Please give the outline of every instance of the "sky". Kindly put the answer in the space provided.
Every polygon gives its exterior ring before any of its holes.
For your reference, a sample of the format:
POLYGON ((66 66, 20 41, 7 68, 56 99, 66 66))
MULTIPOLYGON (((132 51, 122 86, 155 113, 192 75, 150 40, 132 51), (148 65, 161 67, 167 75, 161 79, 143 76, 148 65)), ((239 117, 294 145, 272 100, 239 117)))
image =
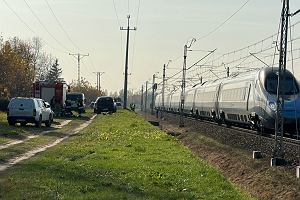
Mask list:
MULTIPOLYGON (((217 49, 212 56, 215 57, 247 46, 268 37, 278 31, 282 3, 281 0, 252 0, 227 22, 216 31, 207 37, 201 38, 218 26, 242 6, 246 0, 139 0, 5 0, 0 0, 0 32, 5 39, 16 36, 26 40, 36 36, 41 37, 43 44, 43 50, 58 58, 66 81, 77 80, 77 60, 68 53, 75 53, 90 54, 83 58, 81 64, 81 75, 95 86, 96 82, 96 76, 93 72, 105 72, 101 78, 101 87, 111 92, 118 91, 123 88, 124 80, 124 71, 126 40, 126 31, 121 31, 120 26, 127 27, 127 15, 131 14, 130 27, 136 27, 137 31, 130 31, 129 70, 129 90, 139 91, 146 80, 150 81, 154 73, 159 72, 158 77, 162 74, 163 65, 172 60, 166 73, 170 76, 175 73, 177 68, 182 68, 183 58, 183 46, 192 38, 198 39, 191 47, 192 52, 188 52, 187 64, 191 65, 204 56, 211 50, 217 49), (48 2, 54 13, 64 30, 59 25, 46 3, 48 2), (5 2, 19 15, 22 21, 9 9, 5 2), (26 4, 26 1, 40 21, 34 16, 26 4)), ((300 0, 290 0, 290 6, 291 12, 300 9, 300 0)), ((300 37, 300 23, 293 31, 294 37, 300 37)), ((300 20, 300 14, 292 18, 292 25, 300 20)), ((300 43, 298 39, 293 46, 294 49, 300 48, 300 43)), ((300 72, 295 65, 296 76, 300 79, 300 72)), ((268 40, 263 44, 272 43, 272 40, 268 40)), ((256 47, 250 51, 258 51, 256 47)), ((220 64, 221 60, 213 65, 220 64)), ((295 54, 300 56, 300 51, 295 54)))

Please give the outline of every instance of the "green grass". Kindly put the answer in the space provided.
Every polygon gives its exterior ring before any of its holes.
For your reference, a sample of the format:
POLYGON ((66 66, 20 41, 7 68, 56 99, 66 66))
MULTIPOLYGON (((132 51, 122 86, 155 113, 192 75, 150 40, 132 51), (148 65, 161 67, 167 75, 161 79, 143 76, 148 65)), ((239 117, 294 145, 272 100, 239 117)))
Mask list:
MULTIPOLYGON (((13 126, 9 126, 7 120, 7 116, 5 112, 0 112, 0 145, 4 143, 8 142, 12 140, 20 140, 24 139, 28 136, 34 134, 38 134, 43 131, 47 130, 51 130, 51 128, 44 127, 44 123, 42 128, 37 128, 33 126, 35 125, 29 124, 24 127, 23 127, 19 125, 13 126)), ((75 115, 71 117, 63 117, 55 118, 54 121, 56 124, 61 122, 67 119, 78 121, 80 124, 81 122, 89 120, 93 113, 91 109, 86 109, 86 113, 82 114, 82 117, 77 117, 77 115, 75 115)))
MULTIPOLYGON (((60 129, 52 128, 42 128, 42 130, 39 128, 32 128, 36 131, 43 131, 48 130, 52 132, 50 132, 31 139, 19 144, 11 146, 7 148, 3 149, 0 150, 0 163, 6 162, 10 159, 21 155, 29 151, 43 146, 53 142, 59 138, 63 137, 67 135, 73 134, 74 127, 78 127, 81 123, 82 125, 82 120, 87 120, 90 118, 91 112, 90 112, 79 118, 77 117, 73 117, 71 122, 67 125, 60 129)), ((15 129, 17 127, 11 127, 10 131, 11 130, 15 129)), ((25 128, 27 127, 19 127, 19 129, 25 128)))
POLYGON ((121 110, 114 115, 98 116, 93 123, 78 135, 73 137, 68 141, 17 166, 0 176, 0 199, 251 199, 247 194, 242 193, 214 169, 194 156, 189 149, 181 145, 179 141, 143 121, 141 117, 131 112, 121 110))
POLYGON ((43 135, 39 137, 32 139, 20 144, 12 146, 8 148, 0 150, 0 163, 2 162, 6 162, 10 159, 16 157, 29 151, 36 148, 41 147, 53 142, 60 137, 64 136, 60 133, 58 132, 54 132, 46 135, 43 135))
POLYGON ((32 127, 26 126, 28 127, 17 127, 9 126, 6 117, 7 117, 6 113, 2 112, 0 112, 0 144, 4 142, 6 142, 13 139, 23 139, 34 131, 34 128, 32 127))

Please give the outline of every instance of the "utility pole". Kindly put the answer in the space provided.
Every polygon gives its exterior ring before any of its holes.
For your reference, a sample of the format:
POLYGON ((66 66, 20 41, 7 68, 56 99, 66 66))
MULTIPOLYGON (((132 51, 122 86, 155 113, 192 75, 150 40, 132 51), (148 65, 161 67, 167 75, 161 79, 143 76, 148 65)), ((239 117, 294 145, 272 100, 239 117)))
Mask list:
POLYGON ((79 54, 81 53, 73 54, 69 53, 69 55, 74 56, 76 59, 77 57, 78 67, 78 84, 79 86, 81 81, 80 78, 81 80, 80 76, 81 78, 80 73, 80 62, 83 57, 89 56, 89 54, 79 54))
POLYGON ((186 79, 186 71, 187 71, 186 67, 187 51, 188 51, 187 49, 191 47, 191 46, 196 40, 197 39, 193 38, 190 43, 188 47, 187 43, 184 47, 184 60, 182 74, 181 94, 180 107, 180 118, 179 127, 184 127, 184 122, 183 115, 185 99, 184 100, 185 96, 186 79))
POLYGON ((166 77, 165 79, 166 75, 166 66, 164 63, 163 70, 163 77, 162 92, 162 105, 161 118, 165 118, 164 117, 165 104, 164 106, 165 99, 165 87, 166 77))
POLYGON ((146 81, 146 85, 145 94, 145 106, 144 104, 145 108, 145 112, 147 112, 147 106, 148 92, 148 81, 146 81))
POLYGON ((283 139, 283 132, 284 120, 282 114, 284 102, 283 81, 285 81, 286 67, 287 56, 288 34, 289 16, 290 18, 289 9, 289 0, 283 0, 283 4, 281 16, 281 27, 280 42, 279 65, 278 75, 277 98, 277 107, 275 127, 275 146, 273 154, 273 157, 271 161, 271 165, 280 165, 284 164, 284 160, 283 139))
POLYGON ((230 75, 230 70, 228 66, 227 68, 227 77, 231 76, 230 75))
POLYGON ((155 91, 157 88, 157 84, 155 82, 156 74, 153 74, 152 90, 152 96, 151 111, 152 116, 154 114, 154 110, 155 104, 154 106, 155 102, 155 91))
POLYGON ((143 97, 144 93, 143 95, 144 91, 144 85, 142 85, 141 94, 141 111, 143 111, 143 100, 144 98, 143 97))
POLYGON ((126 30, 127 32, 127 38, 126 51, 125 66, 125 70, 124 87, 124 101, 123 108, 126 109, 127 107, 127 94, 128 90, 127 92, 128 82, 128 62, 129 46, 129 39, 130 31, 133 30, 134 30, 135 32, 136 28, 135 26, 132 30, 130 27, 130 15, 127 16, 128 21, 128 25, 126 29, 125 29, 122 27, 120 27, 120 30, 126 30))
POLYGON ((180 120, 179 127, 184 127, 183 113, 184 109, 184 99, 185 89, 186 79, 185 81, 186 75, 186 64, 187 52, 187 48, 188 48, 186 44, 184 47, 184 55, 183 72, 182 79, 181 90, 182 88, 181 93, 180 110, 180 120))
POLYGON ((101 89, 101 76, 106 72, 94 72, 97 76, 97 90, 100 91, 101 89))

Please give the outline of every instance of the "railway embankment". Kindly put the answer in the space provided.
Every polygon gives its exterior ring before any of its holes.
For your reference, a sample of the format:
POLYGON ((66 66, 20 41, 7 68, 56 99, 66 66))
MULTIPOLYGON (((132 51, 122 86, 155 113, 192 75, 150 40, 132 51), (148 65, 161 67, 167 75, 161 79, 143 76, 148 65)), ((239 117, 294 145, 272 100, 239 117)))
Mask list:
POLYGON ((234 128, 230 128, 211 123, 185 118, 185 127, 179 129, 179 116, 166 113, 164 115, 164 119, 157 118, 153 115, 142 113, 147 120, 158 121, 160 125, 161 129, 180 140, 183 144, 189 148, 197 155, 221 171, 226 178, 260 199, 300 199, 300 181, 295 177, 296 171, 295 166, 298 160, 297 144, 293 143, 285 142, 284 146, 288 162, 286 166, 276 167, 270 167, 270 161, 275 141, 271 138, 262 136, 250 131, 246 131, 242 129, 234 128), (263 156, 261 159, 255 160, 252 157, 252 151, 261 151, 263 156))

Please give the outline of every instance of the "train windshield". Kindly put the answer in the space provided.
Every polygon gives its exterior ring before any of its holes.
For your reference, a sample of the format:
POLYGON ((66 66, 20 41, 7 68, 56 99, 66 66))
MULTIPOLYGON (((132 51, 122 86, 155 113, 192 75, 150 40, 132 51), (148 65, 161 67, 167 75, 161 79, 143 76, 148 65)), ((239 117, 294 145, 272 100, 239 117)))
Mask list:
MULTIPOLYGON (((299 92, 298 84, 297 83, 294 78, 288 75, 285 78, 285 79, 282 84, 283 84, 282 87, 284 91, 283 92, 284 95, 291 95, 298 94, 299 92)), ((272 75, 267 77, 265 85, 266 90, 271 94, 277 94, 278 79, 278 75, 274 75, 274 74, 272 75)))

